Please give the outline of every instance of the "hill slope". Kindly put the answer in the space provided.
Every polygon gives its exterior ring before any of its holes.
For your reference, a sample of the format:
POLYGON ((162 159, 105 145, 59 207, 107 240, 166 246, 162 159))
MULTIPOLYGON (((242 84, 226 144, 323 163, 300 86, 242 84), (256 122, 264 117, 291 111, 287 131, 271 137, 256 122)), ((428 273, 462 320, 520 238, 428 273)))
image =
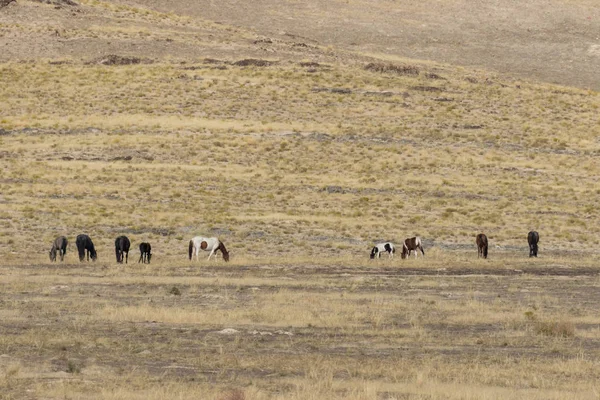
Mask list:
POLYGON ((505 74, 584 88, 600 89, 597 73, 600 66, 600 6, 594 1, 537 0, 525 2, 482 0, 476 2, 455 0, 402 3, 391 1, 320 1, 286 2, 263 0, 249 2, 204 0, 198 1, 173 0, 168 2, 151 0, 80 1, 81 7, 67 6, 63 0, 55 0, 45 8, 60 7, 52 11, 39 12, 29 1, 20 0, 3 9, 0 18, 5 33, 0 39, 3 50, 0 59, 51 57, 89 57, 100 53, 125 52, 139 56, 189 58, 210 54, 240 57, 242 54, 286 59, 301 57, 307 48, 297 47, 291 50, 266 41, 255 43, 257 37, 329 47, 355 54, 382 54, 405 58, 424 59, 464 66, 476 66, 505 74))

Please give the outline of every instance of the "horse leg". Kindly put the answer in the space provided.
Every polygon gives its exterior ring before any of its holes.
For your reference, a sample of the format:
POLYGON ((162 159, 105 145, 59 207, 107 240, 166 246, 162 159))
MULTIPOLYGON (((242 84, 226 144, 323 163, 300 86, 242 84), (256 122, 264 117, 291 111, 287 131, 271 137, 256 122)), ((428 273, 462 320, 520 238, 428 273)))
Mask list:
MULTIPOLYGON (((211 256, 215 253, 215 248, 213 248, 210 252, 210 253, 207 260, 210 260, 211 256)), ((216 254, 215 256, 215 262, 216 260, 216 254)))
POLYGON ((128 257, 128 251, 126 251, 125 254, 125 262, 127 265, 128 257))

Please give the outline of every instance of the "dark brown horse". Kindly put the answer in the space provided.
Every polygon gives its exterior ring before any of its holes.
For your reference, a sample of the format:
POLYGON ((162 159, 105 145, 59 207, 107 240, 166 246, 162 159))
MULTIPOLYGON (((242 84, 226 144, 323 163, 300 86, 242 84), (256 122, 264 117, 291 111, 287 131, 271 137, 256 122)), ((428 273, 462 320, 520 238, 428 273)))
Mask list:
POLYGON ((54 240, 53 245, 51 249, 49 254, 50 260, 52 262, 56 261, 57 252, 57 250, 59 254, 61 263, 64 259, 64 256, 66 253, 68 242, 67 238, 63 236, 59 236, 54 240))
POLYGON ((415 259, 419 249, 424 257, 424 251, 420 237, 411 237, 413 238, 408 238, 404 241, 401 256, 402 260, 410 256, 411 251, 415 251, 415 259))
POLYGON ((83 262, 86 256, 87 251, 87 260, 88 262, 91 256, 92 261, 96 261, 97 257, 97 253, 95 249, 94 245, 91 239, 88 235, 84 234, 79 234, 76 239, 76 244, 78 251, 80 262, 83 262))
POLYGON ((141 253, 140 258, 138 262, 147 263, 145 262, 150 263, 151 257, 151 246, 148 242, 144 242, 139 245, 140 255, 141 253))
POLYGON ((538 249, 539 235, 537 231, 530 231, 528 234, 528 242, 530 250, 530 252, 529 256, 532 257, 537 257, 538 249))
POLYGON ((487 260, 488 252, 488 239, 486 235, 482 233, 479 233, 476 238, 476 242, 478 249, 478 258, 482 257, 487 260))
POLYGON ((130 240, 125 236, 120 236, 115 239, 115 251, 117 263, 123 263, 124 258, 126 264, 128 259, 128 254, 130 247, 130 240))

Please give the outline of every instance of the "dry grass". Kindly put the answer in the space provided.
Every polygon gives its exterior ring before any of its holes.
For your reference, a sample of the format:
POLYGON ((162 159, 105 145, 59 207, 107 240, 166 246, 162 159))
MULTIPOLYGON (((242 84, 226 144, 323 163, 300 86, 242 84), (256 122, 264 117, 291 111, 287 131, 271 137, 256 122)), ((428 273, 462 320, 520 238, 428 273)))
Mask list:
MULTIPOLYGON (((420 260, 402 268, 386 263, 316 265, 293 262, 282 266, 248 262, 243 265, 205 264, 199 269, 186 263, 157 262, 150 268, 111 266, 108 270, 95 266, 67 264, 58 269, 47 264, 1 265, 5 310, 0 345, 0 387, 12 397, 85 398, 103 399, 191 397, 265 399, 288 398, 335 398, 376 399, 384 397, 448 399, 477 398, 572 398, 593 399, 598 378, 598 318, 594 317, 599 283, 595 275, 584 277, 589 268, 584 261, 572 263, 572 276, 542 266, 531 268, 527 259, 505 259, 508 276, 502 270, 471 261, 455 261, 448 276, 440 270, 441 261, 420 260)), ((563 264, 568 259, 552 258, 549 263, 563 264)))
POLYGON ((7 64, 1 67, 5 83, 1 101, 7 105, 0 124, 10 135, 2 135, 2 219, 0 247, 8 251, 14 241, 26 243, 25 238, 42 231, 46 242, 60 232, 73 235, 87 229, 106 248, 119 231, 131 235, 136 243, 145 238, 160 242, 163 255, 179 254, 192 234, 214 232, 233 244, 236 255, 262 255, 259 243, 269 246, 270 252, 288 256, 321 256, 340 253, 363 254, 374 240, 397 240, 416 234, 443 247, 472 247, 473 237, 480 229, 487 232, 493 245, 524 250, 527 230, 540 230, 542 251, 571 249, 576 241, 589 248, 597 245, 596 186, 598 142, 597 95, 581 91, 510 82, 472 84, 463 79, 472 73, 448 70, 444 82, 423 77, 383 75, 352 68, 333 67, 326 71, 311 74, 296 66, 242 67, 214 70, 210 64, 197 64, 192 71, 173 64, 123 66, 7 64), (312 91, 314 87, 350 88, 350 94, 312 91), (411 87, 442 87, 442 93, 410 89, 411 87))

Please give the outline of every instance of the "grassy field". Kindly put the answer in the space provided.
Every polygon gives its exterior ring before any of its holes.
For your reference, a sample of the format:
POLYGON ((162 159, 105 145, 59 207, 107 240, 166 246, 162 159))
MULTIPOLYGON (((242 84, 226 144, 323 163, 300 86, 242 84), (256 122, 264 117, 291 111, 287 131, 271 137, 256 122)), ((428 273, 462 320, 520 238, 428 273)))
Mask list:
MULTIPOLYGON (((232 26, 118 3, 85 0, 79 10, 24 0, 1 9, 0 44, 16 42, 49 36, 72 49, 100 40, 153 48, 152 56, 99 54, 78 58, 64 50, 29 59, 0 60, 0 399, 137 399, 207 398, 223 400, 264 399, 597 399, 599 395, 600 323, 598 318, 600 217, 599 213, 600 96, 594 91, 534 82, 486 71, 294 41, 275 41, 232 26), (368 261, 371 245, 386 239, 397 243, 418 234, 425 243, 425 259, 368 261), (231 262, 188 262, 187 241, 198 234, 219 237, 231 253, 231 262), (98 262, 79 264, 74 243, 77 234, 89 233, 98 248, 98 262), (50 263, 47 256, 53 238, 65 234, 71 243, 64 263, 50 263), (124 233, 133 243, 129 265, 115 263, 113 240, 124 233), (483 230, 490 240, 490 259, 478 261, 474 237, 483 230), (528 230, 540 231, 540 258, 529 260, 526 239, 528 230), (152 265, 138 264, 137 246, 144 240, 153 244, 152 265), (65 9, 74 15, 55 32, 48 29, 65 9), (248 46, 288 49, 268 58, 265 50, 250 52, 248 46), (38 17, 21 23, 6 22, 27 10, 38 17), (186 58, 168 55, 169 45, 189 53, 186 58), (107 23, 85 24, 80 19, 105 17, 107 23)), ((55 50, 53 39, 40 42, 55 50)))
POLYGON ((370 262, 354 258, 339 258, 326 263, 255 261, 190 265, 186 262, 101 266, 97 264, 2 264, 2 334, 0 338, 0 367, 3 398, 134 399, 209 398, 220 399, 503 399, 595 399, 598 395, 599 330, 597 262, 584 259, 545 258, 532 261, 522 257, 483 261, 458 255, 436 253, 424 260, 370 262))

